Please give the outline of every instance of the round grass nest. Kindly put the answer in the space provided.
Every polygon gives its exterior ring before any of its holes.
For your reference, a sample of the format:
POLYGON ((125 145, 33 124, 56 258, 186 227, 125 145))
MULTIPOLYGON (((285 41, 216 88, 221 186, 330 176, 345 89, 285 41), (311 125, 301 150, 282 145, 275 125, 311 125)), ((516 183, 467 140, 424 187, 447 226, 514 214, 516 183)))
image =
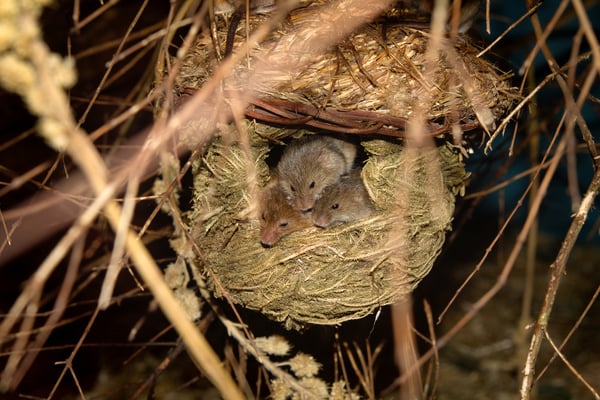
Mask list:
MULTIPOLYGON (((252 93, 245 115, 267 123, 296 124, 300 121, 315 128, 330 131, 361 134, 376 133, 391 136, 404 137, 407 120, 414 116, 416 105, 423 110, 427 128, 436 136, 449 136, 458 126, 463 135, 462 140, 470 144, 480 144, 482 130, 493 130, 496 121, 506 113, 517 97, 510 81, 510 74, 504 73, 480 56, 479 51, 467 37, 443 38, 433 59, 428 59, 427 47, 430 36, 428 32, 383 19, 360 27, 333 46, 323 47, 311 40, 320 26, 341 13, 357 13, 361 10, 326 9, 323 1, 312 1, 293 11, 262 42, 250 47, 247 54, 235 67, 225 80, 223 91, 230 93, 252 93)), ((251 35, 271 18, 271 13, 253 14, 236 22, 231 13, 216 14, 212 26, 213 36, 208 32, 201 33, 183 60, 181 71, 176 80, 180 93, 186 94, 202 86, 229 53, 244 50, 243 46, 251 35)), ((345 6, 343 0, 338 7, 345 6)))
POLYGON ((388 140, 369 140, 361 143, 368 155, 362 171, 363 179, 377 212, 367 219, 326 229, 310 228, 285 236, 272 248, 262 247, 259 237, 260 224, 254 210, 255 198, 249 185, 256 170, 259 186, 263 186, 269 179, 266 160, 273 135, 280 139, 288 135, 309 133, 282 130, 250 122, 252 163, 238 144, 224 144, 217 140, 194 166, 193 209, 187 214, 193 228, 193 239, 201 251, 203 259, 194 261, 195 267, 204 272, 205 282, 211 292, 219 297, 226 294, 233 302, 262 313, 290 328, 297 328, 307 324, 337 324, 347 320, 364 317, 380 307, 392 303, 414 288, 430 270, 443 245, 446 231, 450 228, 456 194, 462 190, 467 175, 457 153, 445 146, 411 150, 388 140))
MULTIPOLYGON (((466 38, 444 39, 437 54, 426 56, 429 33, 380 20, 360 27, 335 45, 327 47, 310 47, 312 34, 329 17, 322 7, 325 1, 312 1, 291 12, 264 41, 253 46, 220 86, 223 93, 243 93, 250 104, 245 111, 249 143, 245 147, 225 133, 217 137, 194 166, 193 208, 186 214, 200 256, 191 256, 187 250, 179 251, 201 272, 200 285, 218 297, 226 296, 235 303, 260 312, 292 329, 308 324, 335 324, 365 316, 382 306, 392 303, 414 288, 427 275, 440 252, 451 223, 456 194, 462 191, 467 177, 459 149, 484 141, 480 133, 494 127, 516 98, 508 76, 477 55, 478 51, 466 38), (315 132, 361 134, 359 141, 367 155, 361 176, 377 212, 367 219, 326 229, 310 228, 283 237, 272 249, 260 244, 257 205, 258 191, 270 179, 267 159, 274 145, 315 132), (436 138, 437 147, 403 146, 407 121, 416 115, 425 119, 424 127, 436 138), (465 134, 474 131, 479 137, 465 134)), ((235 55, 249 36, 270 18, 269 13, 259 13, 237 22, 231 13, 217 13, 208 30, 202 32, 183 61, 176 83, 177 92, 184 95, 203 86, 231 50, 235 55)), ((335 15, 361 11, 335 9, 335 15)), ((182 138, 194 135, 187 128, 182 138)))

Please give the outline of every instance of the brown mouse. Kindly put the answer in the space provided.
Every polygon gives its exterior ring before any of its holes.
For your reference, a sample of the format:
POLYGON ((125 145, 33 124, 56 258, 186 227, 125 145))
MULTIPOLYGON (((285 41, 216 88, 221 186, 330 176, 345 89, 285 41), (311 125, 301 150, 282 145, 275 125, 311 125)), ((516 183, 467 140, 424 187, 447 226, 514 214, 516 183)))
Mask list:
POLYGON ((276 177, 274 177, 262 191, 260 197, 260 206, 261 210, 260 219, 260 241, 264 246, 271 247, 277 243, 281 237, 290 233, 296 231, 313 226, 309 216, 291 206, 288 202, 285 194, 282 190, 276 177))
POLYGON ((361 168, 356 168, 348 175, 342 176, 339 181, 326 187, 322 192, 320 197, 315 203, 312 211, 311 218, 315 225, 322 228, 326 228, 339 223, 352 222, 369 216, 374 210, 369 196, 360 176, 361 168))
POLYGON ((286 147, 278 164, 277 169, 280 180, 280 184, 290 204, 297 209, 304 212, 310 211, 324 188, 338 181, 341 176, 348 173, 352 168, 357 150, 356 146, 349 142, 326 136, 316 136, 300 139, 291 143, 286 147))

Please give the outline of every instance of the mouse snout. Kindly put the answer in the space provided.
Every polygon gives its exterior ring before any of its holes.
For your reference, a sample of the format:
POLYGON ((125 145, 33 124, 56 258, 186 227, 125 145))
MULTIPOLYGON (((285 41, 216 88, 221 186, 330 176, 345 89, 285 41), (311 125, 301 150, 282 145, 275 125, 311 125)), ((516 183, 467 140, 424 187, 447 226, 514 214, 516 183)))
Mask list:
POLYGON ((262 245, 266 247, 271 247, 276 244, 279 239, 279 235, 277 231, 274 229, 268 227, 264 227, 266 228, 261 229, 260 236, 260 240, 262 245))
POLYGON ((311 196, 305 196, 301 198, 296 202, 297 209, 301 211, 305 214, 306 214, 312 211, 314 204, 314 198, 311 196))
POLYGON ((329 218, 325 215, 324 214, 320 214, 318 215, 314 215, 313 218, 313 224, 318 227, 321 228, 326 228, 329 226, 330 222, 329 218))

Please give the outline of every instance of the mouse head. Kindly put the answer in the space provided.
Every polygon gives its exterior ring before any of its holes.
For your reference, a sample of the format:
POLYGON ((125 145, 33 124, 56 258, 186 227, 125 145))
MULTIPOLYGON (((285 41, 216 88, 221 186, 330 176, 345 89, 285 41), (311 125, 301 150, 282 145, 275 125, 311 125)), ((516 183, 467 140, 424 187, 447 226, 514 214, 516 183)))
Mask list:
POLYGON ((340 196, 344 195, 340 182, 329 186, 324 189, 320 198, 315 202, 311 216, 313 222, 317 227, 326 228, 337 222, 342 222, 344 218, 344 214, 347 210, 350 199, 346 198, 341 201, 340 196))
POLYGON ((369 216, 373 210, 369 196, 360 178, 360 174, 352 174, 352 176, 344 176, 337 182, 329 186, 324 189, 320 198, 315 202, 311 217, 314 224, 319 227, 326 228, 337 223, 350 222, 369 216))
POLYGON ((345 160, 341 154, 326 148, 317 149, 317 150, 303 161, 294 165, 287 163, 281 168, 279 168, 280 180, 280 185, 288 200, 293 207, 303 212, 309 212, 314 205, 315 200, 319 198, 324 188, 338 180, 345 170, 345 160))
POLYGON ((261 242, 264 246, 271 247, 277 243, 281 237, 290 233, 296 231, 312 226, 310 219, 301 212, 295 209, 288 203, 285 195, 277 183, 268 185, 264 190, 261 197, 260 232, 260 238, 261 242))

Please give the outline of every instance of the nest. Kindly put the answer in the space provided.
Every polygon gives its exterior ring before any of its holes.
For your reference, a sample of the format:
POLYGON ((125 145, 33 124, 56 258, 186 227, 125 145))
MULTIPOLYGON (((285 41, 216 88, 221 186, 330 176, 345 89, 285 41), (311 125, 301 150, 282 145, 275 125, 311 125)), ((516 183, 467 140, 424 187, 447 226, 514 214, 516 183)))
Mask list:
MULTIPOLYGON (((466 133, 487 131, 509 108, 515 98, 507 76, 477 55, 477 50, 465 39, 444 43, 433 64, 426 58, 427 32, 382 22, 363 26, 332 48, 310 49, 301 45, 324 17, 314 10, 321 5, 319 0, 295 11, 238 65, 222 87, 225 92, 247 91, 253 93, 246 111, 250 150, 242 151, 240 144, 223 136, 216 139, 194 166, 193 208, 187 213, 195 243, 203 257, 187 257, 202 276, 200 284, 216 296, 227 296, 233 302, 258 311, 294 329, 307 324, 334 324, 363 317, 409 293, 429 272, 442 247, 454 210, 455 196, 463 190, 467 174, 457 148, 481 138, 466 133), (315 227, 290 234, 268 250, 260 244, 255 192, 269 180, 269 166, 266 161, 273 144, 315 132, 314 128, 331 133, 363 134, 361 144, 367 155, 361 176, 377 212, 367 219, 323 230, 315 227), (418 110, 424 110, 425 130, 437 138, 437 147, 414 148, 402 146, 407 123, 418 110), (280 56, 294 54, 300 69, 281 69, 278 58, 265 60, 266 55, 280 56), (261 70, 260 79, 252 79, 261 70)), ((176 84, 181 95, 202 87, 228 51, 236 52, 254 29, 268 19, 268 15, 251 15, 246 23, 234 22, 234 17, 218 16, 213 35, 200 36, 184 62, 176 84)))
POLYGON ((285 236, 272 248, 264 248, 259 241, 259 219, 247 217, 253 205, 253 197, 248 188, 249 170, 259 171, 259 184, 264 185, 268 179, 268 167, 265 160, 270 148, 268 127, 252 124, 251 133, 262 129, 261 135, 251 134, 254 168, 248 168, 247 158, 239 146, 214 143, 201 161, 196 162, 194 176, 194 206, 188 217, 195 225, 193 237, 203 254, 203 261, 196 260, 196 267, 204 271, 209 290, 217 296, 227 295, 233 302, 258 311, 284 324, 287 328, 296 328, 308 324, 337 324, 347 320, 364 317, 380 307, 392 303, 414 288, 429 271, 441 249, 452 218, 455 196, 463 187, 466 176, 460 157, 448 147, 409 150, 400 145, 383 140, 369 140, 361 143, 369 156, 363 168, 362 176, 377 212, 368 219, 327 229, 311 228, 285 236))
MULTIPOLYGON (((292 11, 286 20, 264 41, 250 50, 247 58, 238 64, 224 86, 225 92, 255 92, 246 111, 247 116, 268 123, 296 125, 300 123, 327 131, 360 134, 376 133, 404 138, 407 121, 414 115, 416 104, 425 111, 426 126, 432 135, 442 137, 457 127, 464 133, 472 132, 469 143, 480 143, 482 130, 493 129, 496 120, 504 115, 516 98, 514 89, 510 84, 510 75, 501 72, 492 64, 478 56, 479 51, 464 37, 443 40, 436 58, 428 62, 426 52, 429 35, 425 31, 383 21, 362 26, 331 49, 307 47, 304 43, 326 18, 319 2, 313 2, 308 6, 292 11), (288 63, 300 67, 290 71, 288 63)), ((229 48, 234 52, 243 45, 256 28, 269 19, 269 15, 259 14, 248 17, 250 31, 246 32, 246 23, 235 23, 225 16, 218 17, 214 42, 208 35, 199 38, 184 61, 177 83, 181 94, 186 94, 200 87, 211 75, 229 48)))

